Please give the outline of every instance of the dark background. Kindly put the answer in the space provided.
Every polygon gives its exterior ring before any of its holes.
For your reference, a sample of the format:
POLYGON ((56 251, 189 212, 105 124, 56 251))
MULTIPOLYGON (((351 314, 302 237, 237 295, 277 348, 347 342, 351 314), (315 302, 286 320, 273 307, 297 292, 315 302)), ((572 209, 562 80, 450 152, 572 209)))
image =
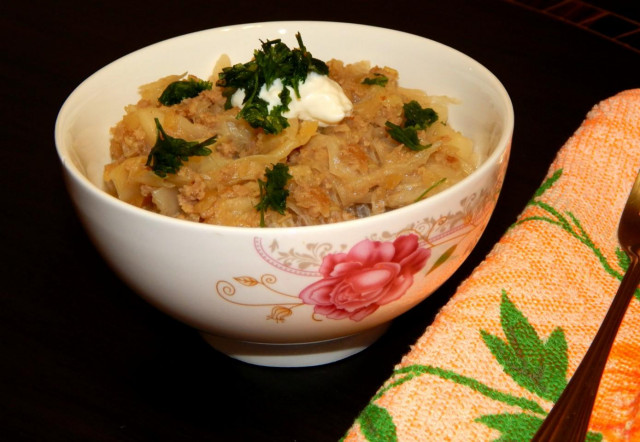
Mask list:
POLYGON ((463 279, 474 269, 517 216, 543 179, 554 156, 594 104, 622 90, 640 86, 640 53, 627 43, 551 13, 539 2, 495 0, 402 1, 325 1, 321 3, 236 1, 144 2, 114 0, 107 2, 50 2, 27 0, 0 5, 2 100, 2 201, 0 205, 0 242, 3 254, 0 276, 0 440, 68 441, 229 440, 320 441, 339 439, 463 279), (489 68, 503 82, 513 101, 516 118, 512 155, 502 195, 489 226, 479 245, 453 278, 421 304, 395 321, 387 334, 365 352, 334 364, 302 369, 263 368, 238 362, 214 351, 194 331, 150 307, 117 279, 94 249, 81 227, 65 191, 53 140, 55 117, 66 96, 86 77, 113 60, 152 43, 186 33, 230 24, 295 19, 353 22, 392 28, 425 36, 463 51, 489 68))

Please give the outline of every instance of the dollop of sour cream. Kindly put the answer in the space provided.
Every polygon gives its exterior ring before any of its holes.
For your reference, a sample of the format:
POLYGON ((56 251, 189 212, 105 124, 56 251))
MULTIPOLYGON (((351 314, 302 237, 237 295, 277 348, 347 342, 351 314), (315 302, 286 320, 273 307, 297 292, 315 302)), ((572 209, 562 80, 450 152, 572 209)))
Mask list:
MULTIPOLYGON (((298 86, 300 97, 298 98, 292 88, 288 86, 292 100, 288 105, 289 110, 282 115, 286 118, 299 118, 305 120, 318 121, 320 127, 338 123, 351 113, 353 105, 338 83, 326 76, 311 72, 307 76, 304 82, 298 86)), ((257 96, 267 102, 269 112, 274 107, 281 104, 279 96, 283 89, 283 82, 277 78, 268 89, 264 84, 257 96)), ((231 98, 231 106, 241 107, 245 96, 245 89, 238 89, 231 98)))

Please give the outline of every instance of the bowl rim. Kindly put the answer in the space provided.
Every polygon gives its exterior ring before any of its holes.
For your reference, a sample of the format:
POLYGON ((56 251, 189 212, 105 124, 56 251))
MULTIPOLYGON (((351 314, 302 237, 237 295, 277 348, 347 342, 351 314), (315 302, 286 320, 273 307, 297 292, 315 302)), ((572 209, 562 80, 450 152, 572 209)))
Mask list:
POLYGON ((131 215, 146 218, 152 222, 195 230, 218 231, 224 233, 245 234, 263 236, 268 232, 289 233, 303 231, 334 229, 340 226, 359 228, 371 223, 384 224, 385 218, 394 217, 400 212, 417 209, 421 206, 436 205, 442 200, 448 199, 460 189, 471 181, 487 173, 511 147, 514 127, 514 111, 511 99, 506 89, 499 79, 485 66, 470 56, 450 46, 424 36, 390 28, 348 22, 313 20, 283 20, 233 24, 200 30, 171 37, 140 48, 115 59, 85 78, 65 99, 56 117, 54 128, 54 137, 57 155, 66 173, 67 178, 71 178, 85 190, 111 208, 131 215), (495 141, 495 149, 468 176, 452 186, 424 200, 383 213, 364 218, 318 225, 279 227, 252 227, 230 226, 202 223, 180 219, 145 210, 127 203, 101 189, 76 167, 65 152, 63 133, 65 120, 69 116, 72 99, 97 77, 117 63, 157 46, 163 45, 176 40, 196 37, 202 34, 268 26, 278 26, 290 28, 295 25, 300 27, 309 26, 333 26, 365 29, 372 31, 401 35, 406 38, 422 40, 431 45, 438 46, 464 59, 472 65, 493 85, 499 96, 506 111, 506 115, 499 139, 495 141))

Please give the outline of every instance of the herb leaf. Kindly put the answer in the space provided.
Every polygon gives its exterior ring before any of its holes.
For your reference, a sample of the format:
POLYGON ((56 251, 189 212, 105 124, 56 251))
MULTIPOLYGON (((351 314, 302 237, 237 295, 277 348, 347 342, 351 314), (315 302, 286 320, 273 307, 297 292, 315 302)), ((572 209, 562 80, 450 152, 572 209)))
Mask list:
POLYGON ((415 127, 416 129, 423 130, 433 124, 438 118, 437 113, 431 108, 422 108, 418 102, 413 100, 408 103, 404 104, 403 108, 405 120, 404 127, 415 127))
POLYGON ((438 186, 446 181, 446 177, 441 178, 441 179, 434 183, 430 186, 424 191, 421 194, 414 202, 417 202, 421 200, 432 190, 438 186))
POLYGON ((279 133, 284 129, 289 126, 288 120, 282 115, 283 110, 283 106, 276 106, 269 111, 267 102, 261 99, 256 99, 245 105, 240 114, 253 128, 262 127, 266 133, 273 134, 279 133))
POLYGON ((185 80, 181 80, 173 82, 168 85, 160 96, 158 100, 161 104, 168 106, 180 103, 183 99, 196 97, 201 92, 205 90, 210 90, 212 87, 212 83, 207 81, 192 78, 185 80))
POLYGON ((313 58, 304 45, 300 33, 296 33, 296 37, 299 47, 291 49, 279 39, 261 42, 261 50, 255 50, 253 60, 243 64, 238 64, 223 69, 215 86, 223 87, 223 95, 226 99, 225 108, 231 108, 231 98, 238 89, 242 89, 246 92, 242 108, 237 118, 244 118, 253 128, 263 128, 266 133, 273 134, 279 133, 288 126, 288 121, 282 114, 289 110, 288 105, 291 101, 288 85, 299 98, 299 85, 304 82, 308 74, 312 72, 322 75, 328 75, 328 66, 323 61, 313 58), (280 79, 283 85, 283 89, 279 96, 281 105, 275 107, 269 111, 267 102, 258 97, 262 86, 269 88, 276 79, 280 79))
POLYGON ((205 146, 215 143, 217 135, 201 142, 189 141, 169 136, 164 130, 159 122, 158 118, 154 118, 155 122, 158 131, 156 143, 150 152, 147 159, 146 166, 150 166, 157 176, 164 177, 169 173, 177 173, 183 163, 191 156, 208 156, 213 151, 205 146))
POLYGON ((384 75, 379 73, 373 73, 374 76, 365 78, 362 82, 362 84, 371 85, 375 85, 383 87, 387 85, 388 79, 389 78, 384 75))
POLYGON ((403 105, 404 121, 402 126, 397 125, 388 121, 385 123, 389 135, 395 140, 403 144, 412 150, 419 151, 431 147, 431 144, 425 145, 420 145, 417 131, 424 130, 434 123, 438 118, 437 113, 431 108, 422 108, 417 101, 413 100, 403 105))
POLYGON ((289 167, 282 163, 276 163, 270 170, 268 166, 265 170, 266 181, 258 180, 260 191, 260 201, 255 207, 261 214, 260 226, 265 227, 264 213, 269 209, 274 210, 281 214, 285 214, 286 202, 289 192, 285 187, 288 181, 293 176, 288 173, 289 167))
POLYGON ((390 136, 395 140, 403 144, 407 147, 413 150, 418 151, 428 148, 431 145, 420 145, 417 133, 417 130, 413 127, 402 127, 388 121, 385 124, 388 129, 387 130, 390 136))

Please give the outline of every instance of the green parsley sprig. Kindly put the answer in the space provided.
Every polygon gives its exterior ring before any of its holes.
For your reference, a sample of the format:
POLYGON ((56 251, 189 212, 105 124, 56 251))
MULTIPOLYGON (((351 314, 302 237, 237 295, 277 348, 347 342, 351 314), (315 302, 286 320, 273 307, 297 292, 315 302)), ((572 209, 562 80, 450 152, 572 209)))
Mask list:
POLYGON ((299 97, 299 86, 311 71, 323 75, 328 75, 328 66, 322 61, 312 57, 304 45, 300 33, 296 33, 296 39, 300 48, 291 49, 284 43, 280 39, 261 41, 261 50, 254 50, 254 59, 244 64, 240 63, 223 69, 215 85, 223 88, 223 95, 227 100, 225 104, 226 109, 231 108, 231 98, 238 89, 242 89, 246 92, 242 108, 237 118, 244 118, 253 128, 263 128, 267 134, 277 134, 289 125, 287 120, 283 115, 288 109, 291 98, 288 86, 292 88, 297 97, 299 97), (269 111, 267 102, 259 97, 259 93, 264 84, 268 89, 277 78, 283 82, 283 89, 279 96, 282 105, 275 106, 269 111))
POLYGON ((368 77, 364 79, 363 78, 362 84, 369 85, 375 85, 383 87, 385 87, 388 82, 388 77, 382 74, 378 73, 374 73, 372 77, 368 77))
POLYGON ((205 90, 210 90, 212 87, 212 83, 208 81, 190 78, 189 79, 176 81, 169 84, 160 96, 158 100, 163 105, 169 106, 177 104, 187 98, 191 98, 195 97, 205 90))
POLYGON ((425 198, 426 196, 429 192, 445 182, 446 181, 446 177, 441 178, 441 179, 434 183, 430 186, 424 191, 421 194, 414 202, 417 202, 425 198))
POLYGON ((389 135, 395 140, 403 144, 412 150, 419 151, 431 147, 431 144, 425 145, 420 144, 418 136, 418 131, 426 129, 438 120, 438 114, 431 108, 422 108, 417 101, 413 100, 403 105, 404 119, 402 126, 397 125, 388 121, 385 123, 389 135))
POLYGON ((157 130, 157 139, 147 158, 146 166, 150 166, 156 175, 164 178, 169 173, 175 174, 190 156, 208 156, 212 151, 207 146, 215 143, 217 136, 214 136, 201 142, 189 141, 169 136, 164 130, 159 122, 158 118, 154 118, 157 130))
POLYGON ((265 228, 265 221, 264 216, 266 211, 270 209, 276 211, 281 214, 285 214, 286 206, 286 202, 289 192, 285 187, 288 181, 293 176, 288 173, 289 167, 282 163, 277 163, 270 169, 269 167, 265 168, 265 173, 266 181, 258 179, 260 191, 260 201, 255 207, 260 213, 260 226, 265 228))

